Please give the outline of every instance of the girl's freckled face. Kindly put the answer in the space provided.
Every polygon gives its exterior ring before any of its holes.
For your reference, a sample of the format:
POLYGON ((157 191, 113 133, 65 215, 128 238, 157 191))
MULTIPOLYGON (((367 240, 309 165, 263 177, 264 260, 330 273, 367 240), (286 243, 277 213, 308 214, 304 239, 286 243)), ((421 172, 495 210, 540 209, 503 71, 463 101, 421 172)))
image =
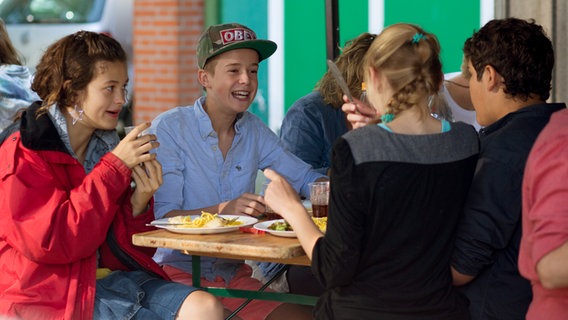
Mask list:
POLYGON ((115 128, 118 122, 119 113, 126 102, 126 85, 128 80, 126 64, 122 62, 99 61, 96 65, 95 75, 91 82, 87 85, 80 103, 80 107, 84 111, 83 116, 83 120, 79 123, 96 129, 111 130, 115 128))

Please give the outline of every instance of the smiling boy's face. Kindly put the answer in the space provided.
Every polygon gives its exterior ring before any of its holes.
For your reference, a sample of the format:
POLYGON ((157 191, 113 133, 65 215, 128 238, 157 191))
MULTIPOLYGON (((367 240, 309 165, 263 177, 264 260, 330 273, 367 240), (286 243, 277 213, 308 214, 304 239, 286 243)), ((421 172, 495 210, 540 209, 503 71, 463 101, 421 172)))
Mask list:
POLYGON ((221 54, 215 57, 206 64, 213 64, 199 71, 199 80, 207 92, 206 102, 208 109, 222 110, 229 111, 236 114, 246 111, 254 99, 258 88, 258 81, 259 55, 254 49, 236 49, 221 54))

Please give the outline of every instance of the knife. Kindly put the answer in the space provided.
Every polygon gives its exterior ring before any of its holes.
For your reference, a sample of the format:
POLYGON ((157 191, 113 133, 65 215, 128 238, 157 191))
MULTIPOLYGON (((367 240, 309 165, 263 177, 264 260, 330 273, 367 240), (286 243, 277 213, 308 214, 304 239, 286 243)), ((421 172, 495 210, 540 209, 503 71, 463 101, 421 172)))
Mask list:
POLYGON ((353 97, 349 90, 348 86, 340 71, 334 62, 330 60, 327 60, 327 62, 329 69, 335 78, 339 86, 344 93, 344 94, 348 96, 349 101, 352 103, 354 102, 353 97))

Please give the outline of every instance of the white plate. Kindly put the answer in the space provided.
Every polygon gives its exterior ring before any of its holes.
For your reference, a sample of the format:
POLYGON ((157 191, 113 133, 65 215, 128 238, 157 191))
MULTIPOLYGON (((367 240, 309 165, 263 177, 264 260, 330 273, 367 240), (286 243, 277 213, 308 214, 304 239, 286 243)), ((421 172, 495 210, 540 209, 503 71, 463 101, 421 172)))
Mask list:
POLYGON ((278 219, 276 220, 272 220, 256 223, 253 227, 258 230, 264 231, 273 235, 283 237, 288 237, 292 238, 296 237, 296 235, 295 231, 280 231, 268 229, 268 227, 272 224, 276 222, 282 222, 285 220, 283 219, 278 219))
MULTIPOLYGON (((169 218, 164 218, 152 221, 150 224, 158 228, 162 228, 172 232, 186 234, 209 234, 224 233, 233 231, 237 230, 241 227, 245 226, 249 226, 254 224, 259 221, 255 218, 247 216, 233 215, 220 215, 218 216, 226 219, 230 219, 238 217, 238 221, 244 222, 243 224, 235 226, 216 227, 210 228, 203 227, 201 228, 185 228, 182 226, 171 225, 167 225, 169 218)), ((201 215, 191 215, 192 220, 201 215)))

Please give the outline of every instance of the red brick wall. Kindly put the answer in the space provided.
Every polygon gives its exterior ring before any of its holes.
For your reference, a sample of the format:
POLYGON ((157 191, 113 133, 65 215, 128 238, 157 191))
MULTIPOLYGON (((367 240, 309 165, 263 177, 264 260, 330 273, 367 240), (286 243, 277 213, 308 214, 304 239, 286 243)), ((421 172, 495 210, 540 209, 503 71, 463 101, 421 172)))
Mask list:
POLYGON ((133 123, 137 124, 154 119, 159 114, 176 106, 192 104, 202 93, 197 78, 196 46, 204 24, 204 0, 135 0, 133 37, 134 55, 134 89, 135 95, 133 107, 133 123))

